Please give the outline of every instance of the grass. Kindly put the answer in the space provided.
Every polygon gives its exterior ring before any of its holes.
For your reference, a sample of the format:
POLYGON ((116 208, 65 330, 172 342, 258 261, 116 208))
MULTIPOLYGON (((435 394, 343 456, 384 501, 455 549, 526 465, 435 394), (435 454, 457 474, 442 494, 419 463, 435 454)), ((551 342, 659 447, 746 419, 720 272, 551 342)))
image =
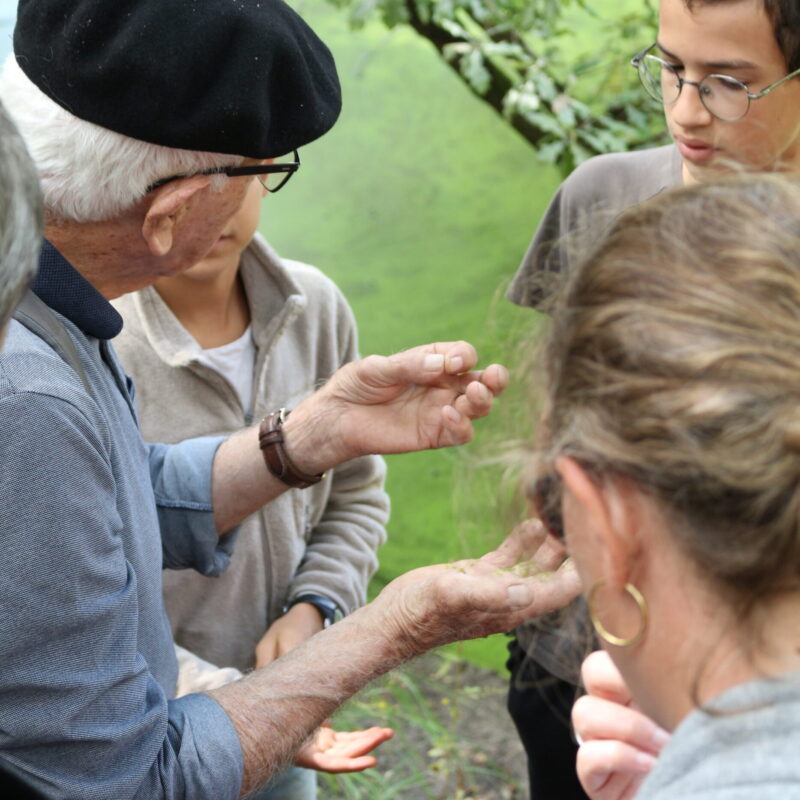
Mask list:
POLYGON ((495 732, 496 726, 483 724, 487 718, 502 718, 503 690, 499 678, 492 685, 471 682, 473 675, 465 672, 463 661, 442 652, 427 657, 423 663, 392 672, 349 703, 337 716, 335 723, 343 729, 367 726, 377 721, 395 728, 395 738, 377 750, 378 766, 364 772, 347 775, 320 775, 320 797, 353 800, 432 799, 465 800, 522 798, 526 792, 521 785, 521 745, 509 750, 506 740, 495 732))
MULTIPOLYGON (((532 324, 535 315, 504 302, 497 304, 497 325, 490 327, 486 316, 492 297, 511 279, 539 218, 559 182, 556 171, 538 164, 529 145, 472 95, 428 45, 408 29, 389 32, 376 23, 354 34, 340 12, 317 0, 298 7, 335 53, 343 84, 344 108, 340 121, 328 135, 303 150, 304 167, 286 191, 265 202, 262 230, 283 254, 318 265, 339 284, 350 301, 359 322, 362 352, 388 353, 428 341, 466 339, 477 345, 484 364, 502 358, 504 330, 532 324)), ((490 523, 474 549, 465 549, 462 518, 452 499, 457 469, 476 448, 477 442, 463 452, 445 451, 390 457, 388 487, 393 500, 392 520, 373 591, 407 569, 476 553, 499 542, 503 530, 490 523)), ((467 658, 501 670, 504 646, 489 640, 462 645, 467 658)))
MULTIPOLYGON (((389 353, 428 341, 466 339, 476 344, 483 362, 516 362, 516 343, 539 324, 538 315, 498 299, 514 273, 537 224, 560 181, 555 169, 538 162, 532 149, 493 110, 476 99, 427 42, 405 27, 389 31, 376 22, 355 33, 348 28, 344 14, 321 0, 301 0, 294 4, 335 54, 343 87, 344 105, 341 119, 327 136, 303 149, 303 168, 287 190, 265 202, 262 230, 282 254, 318 265, 344 289, 359 322, 362 352, 389 353)), ((478 554, 500 542, 510 522, 498 495, 499 471, 475 465, 487 442, 519 435, 521 418, 512 414, 525 403, 521 377, 517 376, 516 399, 506 401, 506 420, 497 415, 480 423, 477 440, 463 449, 389 457, 388 489, 394 502, 388 542, 380 552, 381 565, 371 587, 372 595, 395 576, 417 566, 478 554)), ((459 654, 474 662, 502 672, 505 652, 502 636, 455 646, 459 654)), ((595 22, 575 10, 570 24, 578 34, 564 43, 579 52, 594 47, 595 22)), ((623 13, 641 0, 598 0, 593 5, 600 17, 623 13)))

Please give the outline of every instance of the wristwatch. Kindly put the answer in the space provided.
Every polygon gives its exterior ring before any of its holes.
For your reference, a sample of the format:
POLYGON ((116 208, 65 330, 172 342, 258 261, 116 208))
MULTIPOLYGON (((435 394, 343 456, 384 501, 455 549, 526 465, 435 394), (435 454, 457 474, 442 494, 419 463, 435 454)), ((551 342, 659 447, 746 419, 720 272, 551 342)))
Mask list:
POLYGON ((327 628, 344 617, 343 613, 336 603, 321 595, 313 593, 307 593, 298 596, 292 599, 283 606, 282 613, 285 614, 289 611, 291 607, 299 603, 308 603, 314 606, 320 613, 323 619, 323 628, 327 628))

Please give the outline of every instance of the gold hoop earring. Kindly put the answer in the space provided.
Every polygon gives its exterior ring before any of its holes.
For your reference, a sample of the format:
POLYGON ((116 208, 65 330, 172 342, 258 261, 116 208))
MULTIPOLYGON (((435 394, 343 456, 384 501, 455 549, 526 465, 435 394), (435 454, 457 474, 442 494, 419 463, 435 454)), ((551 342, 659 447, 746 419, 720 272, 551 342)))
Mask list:
POLYGON ((621 648, 632 646, 639 642, 643 636, 649 620, 649 614, 647 604, 641 592, 630 582, 625 585, 625 591, 634 599, 640 612, 641 620, 639 628, 633 636, 625 638, 619 637, 609 632, 601 622, 593 607, 593 602, 599 589, 605 584, 605 579, 599 579, 591 588, 587 597, 587 601, 590 617, 594 628, 600 638, 607 643, 621 648))

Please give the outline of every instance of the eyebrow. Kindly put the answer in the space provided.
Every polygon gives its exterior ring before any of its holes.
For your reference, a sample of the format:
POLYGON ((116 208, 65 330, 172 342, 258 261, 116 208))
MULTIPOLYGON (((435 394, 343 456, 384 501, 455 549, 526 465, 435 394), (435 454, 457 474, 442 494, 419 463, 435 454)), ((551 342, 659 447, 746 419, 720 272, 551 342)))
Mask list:
MULTIPOLYGON (((709 61, 701 62, 702 67, 712 70, 735 70, 758 69, 760 65, 744 60, 734 60, 732 61, 709 61)), ((660 42, 656 41, 656 44, 660 51, 666 56, 677 61, 683 61, 680 57, 666 49, 660 42)))

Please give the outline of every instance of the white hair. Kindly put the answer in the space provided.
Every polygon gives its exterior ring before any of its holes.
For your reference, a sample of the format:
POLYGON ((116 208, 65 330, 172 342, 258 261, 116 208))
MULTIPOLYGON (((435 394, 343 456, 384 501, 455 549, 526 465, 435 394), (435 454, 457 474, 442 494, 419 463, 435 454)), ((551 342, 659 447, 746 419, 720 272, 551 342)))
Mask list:
POLYGON ((0 340, 5 325, 22 295, 35 276, 42 233, 42 212, 40 192, 35 168, 27 152, 23 141, 7 113, 0 104, 0 340))
MULTIPOLYGON (((11 53, 0 72, 0 99, 15 122, 39 171, 46 214, 57 220, 80 222, 95 222, 117 218, 137 203, 146 193, 147 188, 158 180, 175 175, 193 174, 209 168, 242 164, 243 156, 193 151, 166 147, 131 138, 76 117, 47 96, 29 80, 11 53)), ((223 176, 213 176, 212 186, 219 189, 228 180, 223 176)))

